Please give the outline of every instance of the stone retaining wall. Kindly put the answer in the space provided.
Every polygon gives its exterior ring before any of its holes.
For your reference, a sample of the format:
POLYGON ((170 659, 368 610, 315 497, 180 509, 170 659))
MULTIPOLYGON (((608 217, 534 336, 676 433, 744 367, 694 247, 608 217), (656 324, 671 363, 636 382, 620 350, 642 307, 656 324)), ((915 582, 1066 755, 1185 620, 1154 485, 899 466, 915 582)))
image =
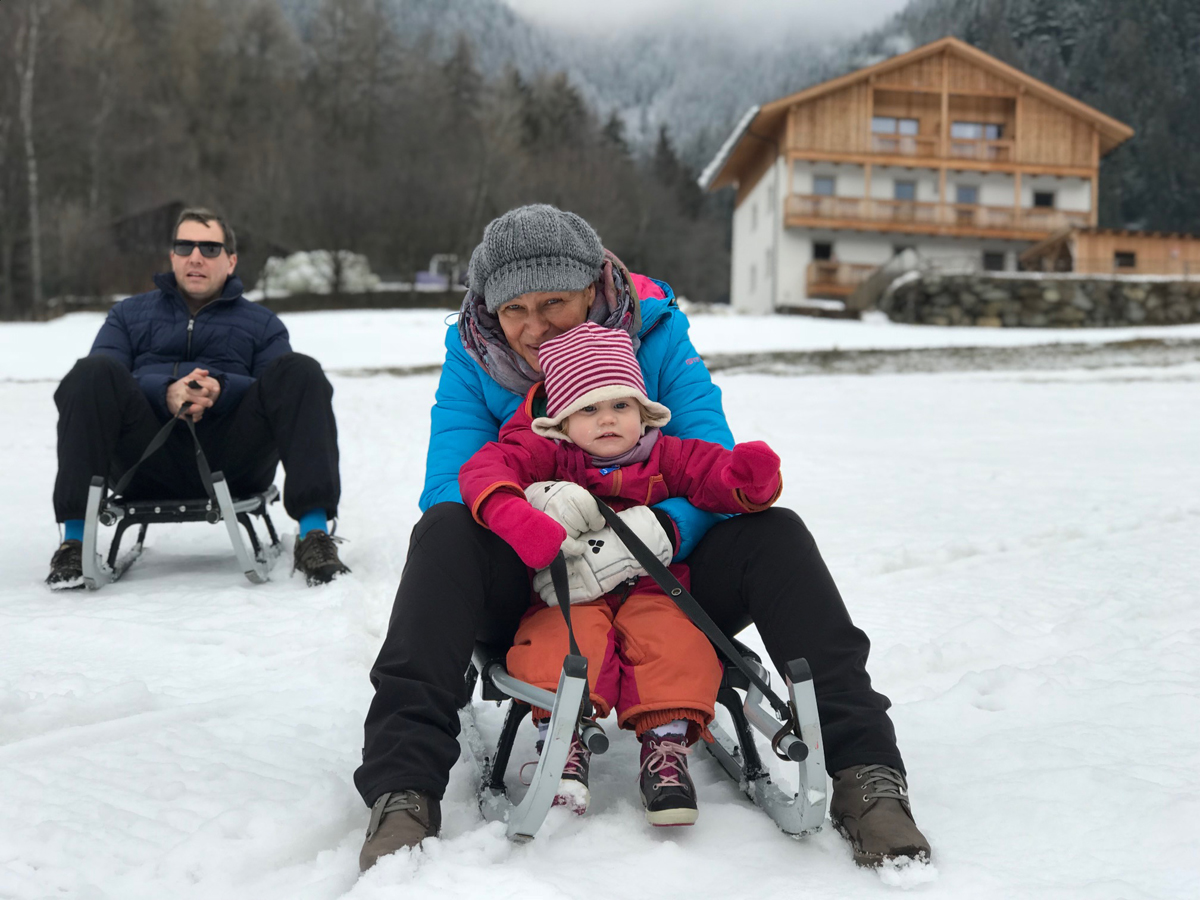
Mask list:
POLYGON ((1081 276, 1057 277, 1053 275, 953 274, 921 272, 902 276, 879 300, 879 307, 892 321, 915 324, 1005 327, 1110 327, 1200 322, 1200 281, 1138 280, 1132 277, 1089 278, 1081 276))

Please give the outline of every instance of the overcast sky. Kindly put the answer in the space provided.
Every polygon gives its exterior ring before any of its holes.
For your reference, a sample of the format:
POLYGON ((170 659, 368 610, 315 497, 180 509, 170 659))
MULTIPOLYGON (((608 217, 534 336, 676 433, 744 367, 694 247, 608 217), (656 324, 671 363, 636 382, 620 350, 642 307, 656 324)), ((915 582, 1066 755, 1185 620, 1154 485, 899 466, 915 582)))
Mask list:
POLYGON ((575 29, 588 28, 598 22, 623 26, 654 18, 683 17, 714 19, 752 30, 805 25, 821 36, 852 36, 878 25, 905 6, 909 0, 603 0, 599 3, 588 0, 503 0, 511 7, 531 19, 550 25, 559 25, 575 29))

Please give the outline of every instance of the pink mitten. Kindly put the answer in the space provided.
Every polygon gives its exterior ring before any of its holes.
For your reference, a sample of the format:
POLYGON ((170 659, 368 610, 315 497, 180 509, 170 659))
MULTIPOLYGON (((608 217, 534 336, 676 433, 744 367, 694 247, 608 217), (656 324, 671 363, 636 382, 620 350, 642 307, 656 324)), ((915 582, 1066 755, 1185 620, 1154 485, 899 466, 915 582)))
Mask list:
POLYGON ((732 489, 739 490, 753 503, 763 503, 772 498, 779 489, 780 479, 780 459, 764 441, 753 441, 737 444, 732 451, 728 467, 722 475, 723 482, 732 489))
POLYGON ((479 514, 488 528, 509 543, 527 565, 535 569, 542 569, 551 563, 567 538, 564 527, 548 515, 533 508, 526 499, 507 492, 497 492, 487 499, 479 514))

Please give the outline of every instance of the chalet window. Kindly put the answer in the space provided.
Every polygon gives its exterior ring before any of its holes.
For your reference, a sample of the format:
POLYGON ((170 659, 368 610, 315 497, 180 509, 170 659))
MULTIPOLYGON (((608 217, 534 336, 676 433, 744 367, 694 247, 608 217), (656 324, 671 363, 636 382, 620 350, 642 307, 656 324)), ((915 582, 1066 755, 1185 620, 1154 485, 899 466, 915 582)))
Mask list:
POLYGON ((813 242, 812 249, 812 256, 814 260, 827 261, 833 259, 833 245, 829 242, 813 242))
POLYGON ((1114 268, 1137 268, 1136 252, 1132 251, 1114 251, 1114 268))
POLYGON ((964 140, 999 140, 1003 134, 1003 124, 956 121, 951 124, 950 138, 964 140))
POLYGON ((986 271, 1004 271, 1006 267, 1005 262, 1005 254, 1002 252, 995 252, 985 251, 983 254, 983 269, 986 271))
POLYGON ((1055 208, 1055 193, 1052 191, 1035 191, 1033 195, 1033 206, 1036 208, 1055 208))
POLYGON ((894 199, 898 201, 916 201, 916 181, 904 181, 898 180, 894 182, 894 199))
POLYGON ((960 185, 956 185, 956 203, 962 205, 978 205, 978 187, 974 185, 960 185))
POLYGON ((910 136, 916 136, 919 132, 919 120, 912 118, 901 118, 882 116, 872 117, 872 132, 879 134, 896 134, 910 136))
POLYGON ((751 293, 755 293, 757 286, 757 265, 751 264, 749 272, 749 288, 751 293))
POLYGON ((835 178, 831 176, 817 175, 813 177, 813 194, 819 196, 835 196, 835 178))
POLYGON ((751 207, 751 223, 750 225, 751 231, 756 231, 758 224, 758 213, 757 204, 753 203, 751 207))

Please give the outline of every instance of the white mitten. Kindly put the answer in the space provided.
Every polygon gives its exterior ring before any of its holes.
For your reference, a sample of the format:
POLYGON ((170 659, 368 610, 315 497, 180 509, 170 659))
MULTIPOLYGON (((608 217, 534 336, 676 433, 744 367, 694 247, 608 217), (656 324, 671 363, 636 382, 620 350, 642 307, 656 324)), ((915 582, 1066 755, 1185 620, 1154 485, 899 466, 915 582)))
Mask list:
MULTIPOLYGON (((579 539, 589 549, 581 556, 566 559, 571 604, 594 599, 615 589, 624 582, 645 575, 645 571, 609 526, 581 535, 579 539)), ((634 507, 617 514, 665 566, 669 563, 673 554, 671 543, 653 512, 649 507, 634 507)), ((538 571, 533 578, 533 587, 548 605, 556 605, 557 601, 549 568, 538 571)))
POLYGON ((533 482, 525 491, 526 498, 534 508, 549 515, 563 526, 569 537, 577 537, 584 533, 601 529, 606 525, 594 498, 584 487, 568 481, 533 482))
MULTIPOLYGON (((600 587, 591 568, 581 555, 565 558, 568 579, 569 599, 570 604, 582 603, 602 596, 606 591, 600 587)), ((549 566, 536 572, 532 584, 543 600, 549 606, 558 606, 558 601, 549 566)))

